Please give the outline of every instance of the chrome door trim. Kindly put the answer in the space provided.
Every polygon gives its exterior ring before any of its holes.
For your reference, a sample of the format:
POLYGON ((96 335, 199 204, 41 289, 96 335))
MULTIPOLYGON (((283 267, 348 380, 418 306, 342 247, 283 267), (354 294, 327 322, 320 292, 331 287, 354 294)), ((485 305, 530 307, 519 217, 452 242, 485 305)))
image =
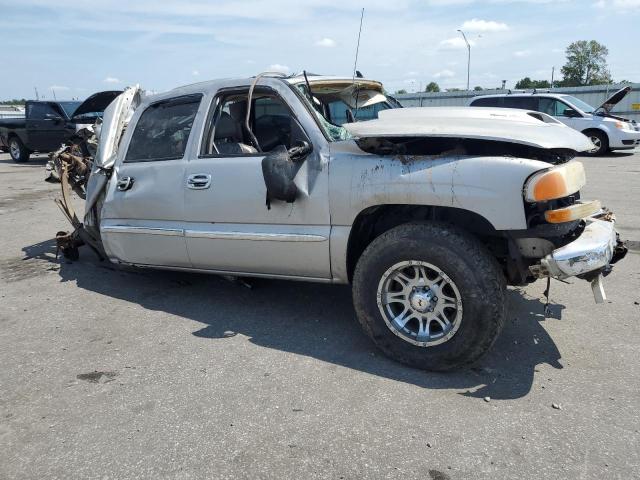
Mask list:
POLYGON ((178 229, 155 227, 143 227, 124 225, 108 225, 100 227, 101 231, 111 233, 145 234, 150 235, 175 236, 184 236, 184 230, 178 229))
POLYGON ((164 265, 154 265, 133 263, 117 261, 117 263, 124 265, 140 268, 148 269, 161 270, 178 271, 200 273, 219 275, 246 277, 266 278, 273 279, 289 280, 319 283, 347 283, 345 282, 335 282, 332 278, 312 277, 278 274, 269 274, 254 272, 248 272, 228 270, 205 269, 199 268, 164 265))
POLYGON ((292 233, 267 233, 269 232, 260 233, 229 231, 213 231, 185 230, 184 235, 188 238, 222 239, 233 240, 266 241, 293 242, 322 242, 327 240, 327 237, 321 235, 292 233))
POLYGON ((211 178, 212 178, 210 174, 190 174, 187 180, 187 187, 194 190, 201 190, 208 189, 211 184, 211 178))

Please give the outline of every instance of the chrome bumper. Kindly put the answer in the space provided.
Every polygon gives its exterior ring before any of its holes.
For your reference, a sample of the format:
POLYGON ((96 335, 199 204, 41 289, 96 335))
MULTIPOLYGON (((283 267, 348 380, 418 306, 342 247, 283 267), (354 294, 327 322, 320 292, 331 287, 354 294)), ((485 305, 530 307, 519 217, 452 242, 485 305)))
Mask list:
POLYGON ((578 239, 554 251, 541 260, 542 267, 547 271, 547 275, 561 279, 580 275, 607 267, 612 259, 617 243, 617 234, 612 222, 602 220, 588 219, 586 227, 578 239))
POLYGON ((578 239, 564 246, 555 250, 543 258, 538 265, 531 267, 531 271, 539 278, 550 277, 561 279, 576 276, 581 276, 593 272, 594 277, 587 276, 591 281, 592 288, 596 302, 601 304, 606 298, 603 286, 603 271, 608 268, 618 247, 618 236, 612 221, 588 218, 586 227, 578 239))

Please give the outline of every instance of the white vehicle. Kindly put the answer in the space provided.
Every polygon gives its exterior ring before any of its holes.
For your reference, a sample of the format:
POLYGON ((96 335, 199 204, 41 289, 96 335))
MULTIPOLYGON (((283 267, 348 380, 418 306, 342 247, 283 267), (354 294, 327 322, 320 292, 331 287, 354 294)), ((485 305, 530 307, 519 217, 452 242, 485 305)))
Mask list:
POLYGON ((587 135, 594 145, 594 149, 588 152, 592 155, 600 155, 612 150, 632 149, 640 145, 640 126, 635 121, 613 115, 609 112, 617 104, 631 91, 631 87, 627 86, 608 98, 603 104, 596 108, 571 95, 535 92, 531 93, 515 93, 480 96, 475 97, 469 102, 469 106, 478 107, 490 107, 511 108, 538 111, 552 116, 563 123, 587 135))

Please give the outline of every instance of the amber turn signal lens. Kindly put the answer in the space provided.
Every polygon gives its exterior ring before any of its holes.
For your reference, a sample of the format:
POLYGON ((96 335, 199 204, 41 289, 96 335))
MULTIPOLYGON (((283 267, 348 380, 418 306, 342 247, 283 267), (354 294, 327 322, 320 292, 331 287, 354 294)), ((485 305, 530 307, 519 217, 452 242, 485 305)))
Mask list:
POLYGON ((539 199, 552 199, 561 198, 567 190, 567 186, 564 177, 560 172, 554 171, 550 171, 539 180, 534 186, 533 193, 534 198, 539 199))
POLYGON ((575 193, 581 189, 586 183, 586 177, 582 163, 576 161, 572 161, 562 165, 545 170, 531 176, 525 185, 524 192, 526 201, 531 202, 538 202, 552 200, 565 197, 575 193))
POLYGON ((578 203, 566 208, 551 210, 545 212, 545 219, 550 223, 563 223, 581 219, 593 215, 601 210, 601 204, 598 200, 585 203, 578 203))

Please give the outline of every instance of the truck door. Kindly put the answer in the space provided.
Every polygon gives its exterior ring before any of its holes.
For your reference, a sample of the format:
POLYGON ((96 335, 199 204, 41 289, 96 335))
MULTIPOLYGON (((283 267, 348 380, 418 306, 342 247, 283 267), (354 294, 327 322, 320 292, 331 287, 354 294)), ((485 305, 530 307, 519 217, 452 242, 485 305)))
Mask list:
POLYGON ((26 106, 26 121, 27 143, 28 148, 36 151, 49 152, 59 148, 65 136, 65 127, 66 117, 64 113, 58 105, 54 103, 44 102, 28 102, 26 106))
POLYGON ((328 195, 328 170, 322 150, 328 143, 311 116, 291 89, 280 80, 264 79, 271 87, 259 87, 254 91, 251 112, 251 128, 257 139, 261 152, 253 144, 244 125, 249 87, 222 90, 213 100, 204 127, 202 145, 191 153, 186 164, 185 201, 185 236, 190 259, 195 267, 209 270, 330 279, 331 274, 329 256, 330 225, 328 195), (300 193, 294 202, 272 201, 269 207, 266 203, 266 190, 262 169, 262 160, 268 152, 280 144, 289 148, 299 141, 307 141, 315 148, 302 164, 295 179, 300 193))
POLYGON ((192 128, 203 95, 198 94, 169 98, 151 104, 132 120, 133 132, 127 131, 123 140, 107 191, 101 215, 100 230, 106 252, 114 260, 140 265, 190 267, 184 236, 184 196, 185 154, 189 142, 193 141, 192 128))

